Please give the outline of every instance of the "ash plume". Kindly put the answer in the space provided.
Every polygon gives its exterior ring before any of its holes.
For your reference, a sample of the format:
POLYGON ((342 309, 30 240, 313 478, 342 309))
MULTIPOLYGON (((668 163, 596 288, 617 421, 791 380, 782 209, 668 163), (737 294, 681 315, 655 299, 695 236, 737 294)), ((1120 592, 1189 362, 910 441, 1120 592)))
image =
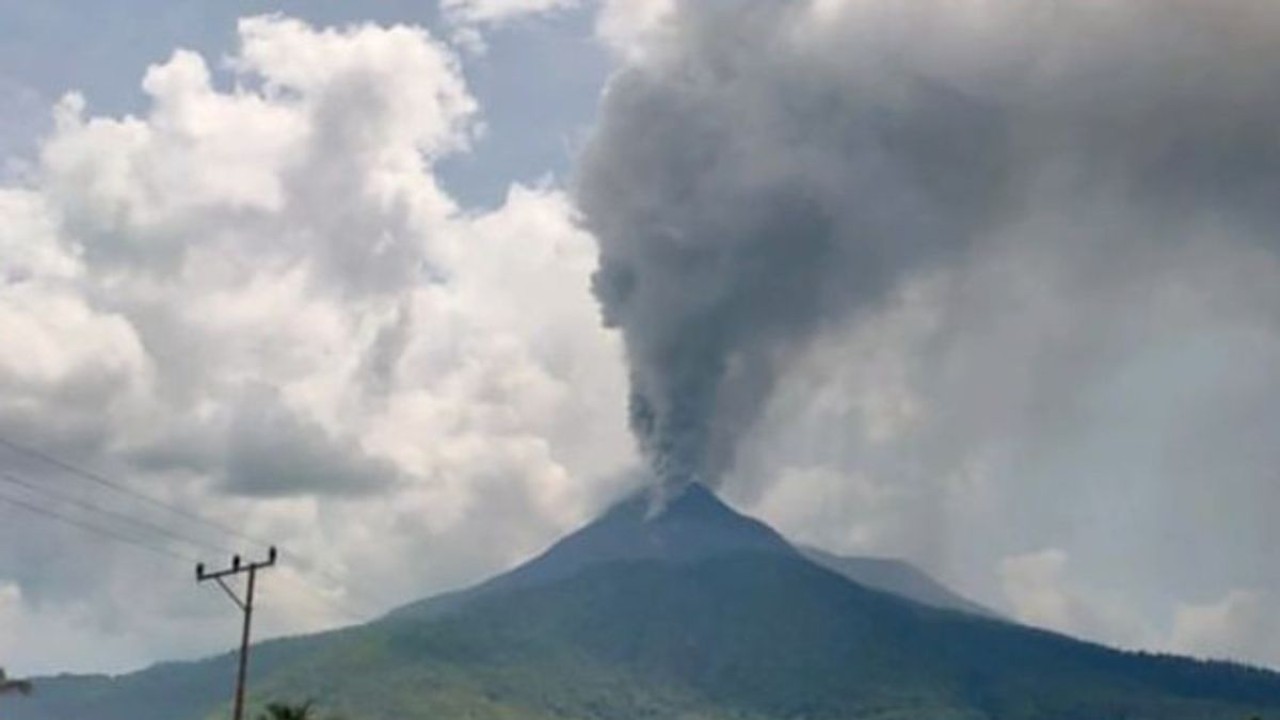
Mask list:
POLYGON ((772 42, 804 12, 800 3, 689 3, 680 10, 675 47, 651 64, 621 73, 608 90, 599 127, 581 165, 578 198, 588 225, 598 238, 602 258, 594 284, 608 324, 623 329, 631 372, 631 426, 661 485, 673 489, 695 481, 714 485, 731 464, 737 441, 758 415, 788 357, 813 334, 882 297, 899 276, 963 249, 994 199, 1002 150, 1000 119, 964 95, 907 74, 886 78, 859 68, 821 69, 822 56, 799 44, 772 42), (877 101, 890 89, 896 95, 893 116, 886 117, 877 101))
MULTIPOLYGON (((580 162, 576 193, 585 224, 598 240, 601 261, 594 283, 606 322, 623 333, 631 375, 631 427, 661 486, 673 490, 693 481, 714 485, 732 465, 737 443, 758 417, 789 360, 826 327, 854 322, 910 276, 959 260, 987 239, 1036 227, 1035 208, 1088 207, 1091 196, 1121 197, 1127 213, 1169 219, 1196 213, 1231 214, 1262 227, 1276 218, 1264 200, 1280 183, 1277 96, 1271 84, 1280 65, 1275 38, 1280 16, 1273 3, 1249 0, 1210 4, 1183 0, 1132 0, 1126 3, 1047 0, 936 3, 919 0, 700 0, 679 3, 641 58, 615 76, 606 93, 597 126, 580 162)), ((1081 246, 1106 255, 1105 242, 1082 236, 1081 246)))

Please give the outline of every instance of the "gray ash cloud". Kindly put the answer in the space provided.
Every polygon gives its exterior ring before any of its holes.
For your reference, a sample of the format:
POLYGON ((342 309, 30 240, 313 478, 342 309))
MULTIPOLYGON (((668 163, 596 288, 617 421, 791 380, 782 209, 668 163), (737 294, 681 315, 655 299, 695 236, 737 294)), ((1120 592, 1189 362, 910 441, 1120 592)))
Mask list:
POLYGON ((662 485, 675 488, 696 481, 714 485, 732 463, 737 441, 758 416, 788 358, 812 335, 874 303, 904 275, 963 251, 991 212, 1005 178, 1003 118, 981 100, 910 71, 836 62, 829 49, 786 40, 806 9, 802 3, 689 3, 679 11, 679 36, 654 62, 623 71, 608 88, 599 125, 581 163, 577 195, 588 226, 599 240, 602 261, 594 283, 608 325, 622 328, 631 370, 631 426, 662 485))
POLYGON ((1231 240, 1270 246, 1275 191, 1280 187, 1280 97, 1273 89, 1280 63, 1280 10, 1261 0, 1208 4, 1187 0, 1111 3, 1022 0, 1007 3, 848 1, 719 0, 681 3, 644 58, 617 74, 606 92, 597 126, 581 160, 576 192, 586 225, 597 236, 601 257, 595 285, 607 324, 622 329, 631 370, 633 429, 656 474, 667 487, 698 481, 714 484, 731 466, 739 439, 755 422, 789 360, 827 327, 857 320, 912 275, 961 263, 993 238, 1021 233, 1027 245, 1061 237, 1100 259, 1125 256, 1125 245, 1166 235, 1171 246, 1189 224, 1230 218, 1231 240), (1075 232, 1060 223, 1070 208, 1104 208, 1123 217, 1123 233, 1084 216, 1075 232))

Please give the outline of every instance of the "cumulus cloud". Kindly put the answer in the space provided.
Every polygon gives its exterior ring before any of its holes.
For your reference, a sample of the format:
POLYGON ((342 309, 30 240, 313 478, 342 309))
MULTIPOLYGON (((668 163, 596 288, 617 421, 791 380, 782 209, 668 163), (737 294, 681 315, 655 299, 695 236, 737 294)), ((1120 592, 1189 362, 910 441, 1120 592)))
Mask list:
POLYGON ((1040 551, 1008 556, 1000 562, 998 570, 1001 588, 1014 619, 1027 624, 1059 631, 1079 637, 1132 647, 1150 643, 1150 639, 1143 634, 1149 629, 1136 618, 1126 616, 1124 607, 1097 590, 1081 584, 1071 571, 1069 554, 1060 548, 1050 548, 1040 551))
POLYGON ((581 0, 442 0, 440 7, 444 21, 452 28, 451 43, 471 55, 484 55, 488 50, 487 34, 522 19, 551 15, 578 8, 583 4, 581 0))
POLYGON ((548 13, 575 7, 580 4, 580 0, 442 0, 441 7, 446 17, 452 22, 462 24, 492 25, 510 21, 517 18, 548 13))
POLYGON ((1273 667, 1280 666, 1280 623, 1275 614, 1275 598, 1266 593, 1242 590, 1233 590, 1217 601, 1204 604, 1181 604, 1177 607, 1171 643, 1176 651, 1202 657, 1235 659, 1273 667))
POLYGON ((674 22, 673 15, 677 4, 675 0, 603 0, 597 15, 595 31, 597 36, 618 55, 629 62, 641 61, 646 53, 660 45, 660 35, 668 23, 674 22))
POLYGON ((1065 630, 1078 625, 1079 603, 1070 597, 1063 585, 1067 554, 1058 548, 1007 558, 1001 563, 1000 572, 1005 593, 1009 598, 1019 620, 1033 624, 1065 630))
MULTIPOLYGON (((270 633, 314 629, 299 622, 350 620, 330 605, 372 612, 510 564, 580 519, 618 492, 617 469, 629 461, 616 342, 600 327, 588 283, 596 252, 563 194, 554 188, 513 186, 502 206, 481 214, 460 209, 436 181, 438 160, 466 150, 480 116, 452 50, 419 27, 366 25, 321 29, 281 15, 241 20, 238 46, 216 74, 201 55, 181 50, 145 72, 146 113, 120 117, 93 115, 78 93, 61 100, 32 172, 0 189, 0 427, 5 436, 113 475, 155 496, 278 543, 307 562, 279 577, 281 610, 265 626, 270 633), (431 563, 404 567, 433 547, 431 563)), ((131 548, 66 536, 85 552, 37 560, 36 539, 62 530, 27 521, 28 540, 0 547, 0 572, 17 579, 21 597, 6 612, 69 617, 83 593, 76 574, 90 568, 96 585, 121 589, 154 577, 154 564, 131 548)), ((120 613, 112 624, 74 624, 103 651, 78 661, 126 665, 142 658, 210 651, 225 642, 208 624, 142 630, 141 611, 101 599, 120 613)), ((220 606, 192 599, 188 568, 176 569, 183 584, 155 594, 169 616, 214 617, 220 606)), ((84 493, 85 485, 32 459, 4 450, 4 467, 63 492, 84 493)), ((45 655, 9 659, 19 669, 58 670, 55 646, 45 655)), ((122 509, 171 525, 175 518, 127 503, 122 509)), ((197 538, 236 541, 187 527, 197 538)), ((179 544, 179 553, 209 552, 179 544)))
POLYGON ((385 459, 371 457, 352 441, 334 442, 319 424, 301 419, 282 404, 276 393, 270 388, 249 389, 237 404, 228 431, 226 481, 230 491, 248 495, 293 494, 303 487, 312 492, 384 492, 395 481, 397 472, 393 463, 385 459))

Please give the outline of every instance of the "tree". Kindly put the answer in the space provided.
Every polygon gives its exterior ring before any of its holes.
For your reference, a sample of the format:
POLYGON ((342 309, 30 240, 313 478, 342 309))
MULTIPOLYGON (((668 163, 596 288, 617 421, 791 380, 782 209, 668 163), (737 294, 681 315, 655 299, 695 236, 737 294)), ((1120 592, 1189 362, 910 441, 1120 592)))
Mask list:
POLYGON ((28 681, 8 678, 3 668, 0 668, 0 695, 17 693, 27 695, 31 693, 33 689, 32 684, 28 681))

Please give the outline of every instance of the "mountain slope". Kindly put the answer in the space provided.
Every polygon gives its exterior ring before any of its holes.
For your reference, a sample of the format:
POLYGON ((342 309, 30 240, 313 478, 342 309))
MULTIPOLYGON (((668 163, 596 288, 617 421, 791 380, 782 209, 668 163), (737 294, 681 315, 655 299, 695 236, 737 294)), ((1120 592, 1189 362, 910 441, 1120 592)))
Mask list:
POLYGON ((1045 632, 924 607, 857 586, 828 571, 790 557, 743 554, 678 565, 649 560, 596 566, 567 580, 488 597, 433 623, 386 622, 373 627, 352 646, 333 648, 303 672, 273 678, 262 689, 272 695, 326 698, 331 705, 355 712, 382 705, 382 718, 449 717, 460 697, 470 712, 485 703, 478 717, 617 718, 635 717, 886 718, 1149 718, 1153 720, 1236 718, 1280 710, 1280 679, 1270 673, 1233 666, 1122 653, 1045 632), (392 699, 380 697, 384 684, 376 668, 394 668, 400 684, 445 692, 443 700, 426 691, 392 699), (368 660, 366 672, 350 673, 353 656, 368 660), (345 684, 314 683, 311 678, 335 678, 346 672, 345 684), (348 697, 365 698, 348 706, 348 697))
POLYGON ((891 593, 931 607, 953 610, 995 619, 1002 617, 998 613, 955 593, 914 566, 902 560, 868 557, 852 557, 836 555, 813 547, 800 547, 799 551, 811 561, 866 587, 891 593))
MULTIPOLYGON (((313 699, 356 720, 474 719, 821 718, 1048 720, 1231 720, 1280 714, 1280 675, 1230 665, 1125 653, 996 620, 926 606, 862 586, 807 560, 767 528, 725 508, 702 491, 685 506, 676 502, 654 517, 646 507, 608 515, 526 565, 481 587, 443 612, 411 607, 368 625, 322 636, 264 644, 254 659, 254 695, 259 699, 313 699)), ((95 717, 99 720, 202 720, 226 707, 202 689, 229 680, 226 657, 203 663, 163 667, 114 681, 49 683, 39 698, 43 713, 14 706, 13 720, 95 717), (138 698, 166 699, 161 710, 138 698)))

